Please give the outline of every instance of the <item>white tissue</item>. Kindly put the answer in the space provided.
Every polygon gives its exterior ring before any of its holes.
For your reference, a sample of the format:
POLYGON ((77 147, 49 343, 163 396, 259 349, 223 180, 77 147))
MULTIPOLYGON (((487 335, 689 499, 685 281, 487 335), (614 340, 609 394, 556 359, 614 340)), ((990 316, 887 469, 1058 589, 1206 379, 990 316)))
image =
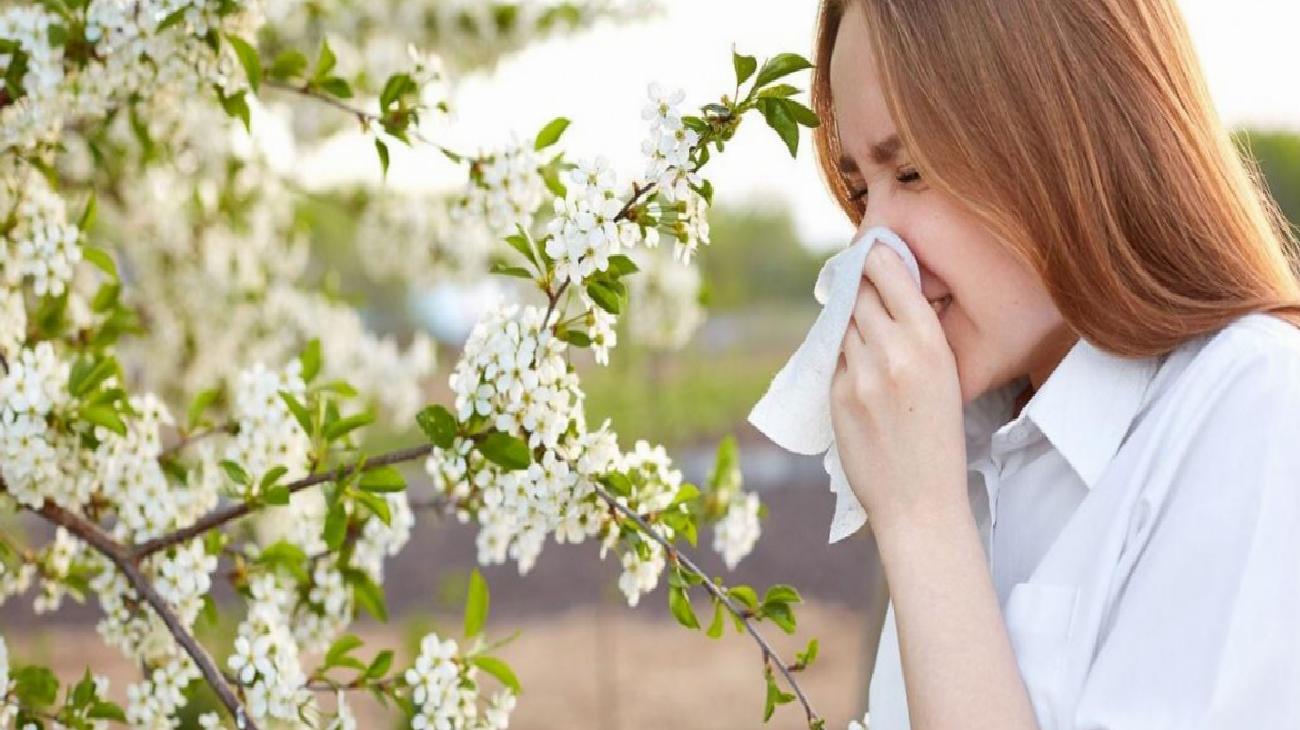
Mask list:
POLYGON ((813 295, 823 308, 803 342, 773 379, 767 391, 750 412, 748 420, 775 443, 792 452, 809 455, 825 452, 823 464, 830 478, 829 489, 838 496, 828 542, 833 543, 859 530, 867 519, 866 511, 850 487, 835 446, 830 414, 829 395, 832 377, 837 366, 841 344, 854 308, 865 265, 866 254, 878 240, 897 251, 920 288, 919 267, 913 254, 898 235, 882 225, 867 230, 848 247, 827 260, 818 274, 813 295))

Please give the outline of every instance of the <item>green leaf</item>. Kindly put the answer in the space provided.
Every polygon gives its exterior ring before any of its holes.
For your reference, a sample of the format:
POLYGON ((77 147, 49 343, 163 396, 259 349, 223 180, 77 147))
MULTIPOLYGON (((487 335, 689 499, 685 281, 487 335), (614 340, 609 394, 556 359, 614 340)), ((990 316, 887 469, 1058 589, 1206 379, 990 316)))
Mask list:
POLYGON ((263 495, 263 500, 268 504, 281 506, 289 504, 291 494, 287 485, 274 485, 264 490, 263 495))
POLYGON ((333 642, 328 649, 324 658, 324 663, 326 667, 337 666, 341 665, 342 660, 347 657, 354 650, 362 646, 363 642, 360 638, 353 634, 345 634, 333 642))
POLYGON ((793 634, 796 628, 796 619, 793 609, 786 603, 765 603, 762 607, 762 616, 769 619, 788 634, 793 634))
POLYGON ((595 303, 603 309, 615 315, 619 314, 621 310, 621 303, 618 294, 610 287, 609 282, 597 280, 588 283, 586 291, 595 303))
POLYGON ((750 610, 758 610, 759 604, 756 592, 749 585, 738 585, 727 590, 727 595, 750 610))
POLYGON ((157 27, 155 32, 159 33, 177 24, 184 19, 188 6, 184 6, 168 15, 157 27))
POLYGON ((79 361, 78 364, 85 367, 73 368, 70 374, 68 386, 69 394, 76 398, 80 398, 93 390, 116 372, 117 367, 114 358, 103 358, 96 361, 91 365, 86 361, 79 361))
POLYGON ((820 120, 815 112, 796 100, 787 98, 777 100, 781 105, 785 107, 786 112, 798 123, 809 128, 817 128, 820 124, 820 120))
POLYGON ((374 421, 374 414, 367 411, 336 420, 327 424, 324 429, 324 436, 329 441, 334 441, 346 435, 356 429, 368 425, 374 421))
POLYGON ((260 487, 265 490, 269 488, 277 482, 282 477, 287 473, 288 469, 282 465, 277 465, 268 470, 263 476, 260 482, 260 487))
POLYGON ((319 374, 322 362, 321 345, 319 338, 312 338, 305 346, 299 357, 301 365, 301 377, 304 383, 309 383, 319 374))
POLYGON ((521 693, 521 687, 515 674, 505 662, 497 658, 483 655, 469 657, 469 661, 497 679, 517 695, 521 693))
POLYGON ((437 403, 426 407, 419 412, 416 417, 417 424, 433 444, 443 449, 448 449, 452 447, 458 428, 454 415, 445 407, 437 403))
POLYGON ((327 546, 331 551, 338 550, 341 546, 346 535, 348 516, 342 501, 333 504, 328 511, 324 525, 323 538, 327 546))
POLYGON ((402 96, 408 92, 417 90, 417 86, 411 77, 405 73, 399 73, 391 76, 387 79, 380 95, 380 108, 386 111, 391 105, 399 100, 402 96))
POLYGON ((392 664, 394 654, 392 650, 385 649, 379 652, 372 661, 365 671, 363 675, 365 679, 380 679, 387 673, 392 664))
POLYGON ((366 491, 355 492, 355 499, 366 507, 379 519, 386 525, 391 525, 391 510, 387 499, 377 494, 366 491))
POLYGON ((220 465, 230 479, 238 484, 245 485, 251 484, 251 480, 249 476, 242 466, 236 462, 228 459, 220 461, 220 465))
POLYGON ((110 701, 97 699, 91 706, 87 716, 90 719, 95 719, 113 721, 126 724, 127 720, 124 710, 120 706, 115 703, 110 701))
POLYGON ((311 435, 313 431, 311 422, 311 418, 305 407, 289 392, 282 390, 278 393, 305 433, 311 435))
POLYGON ((506 238, 507 243, 520 253, 531 263, 537 267, 538 262, 534 254, 531 240, 521 224, 516 223, 517 233, 506 238))
POLYGON ((797 603, 802 602, 802 598, 796 589, 791 586, 784 584, 778 584, 770 587, 766 592, 763 600, 764 604, 771 603, 797 603))
POLYGON ((757 62, 754 57, 740 54, 733 50, 733 65, 735 70, 736 80, 738 86, 745 83, 745 81, 751 77, 757 67, 757 62))
POLYGON ((322 89, 334 96, 341 99, 347 99, 352 97, 353 93, 350 86, 347 81, 337 76, 333 76, 316 82, 322 89))
POLYGON ((724 629, 724 618, 726 610, 721 601, 714 599, 714 614, 710 625, 706 632, 707 635, 712 638, 720 638, 724 629))
POLYGON ((321 45, 313 74, 313 78, 318 82, 326 78, 334 68, 336 62, 336 58, 329 45, 327 39, 322 39, 321 45))
POLYGON ((762 87, 779 78, 804 69, 812 68, 812 64, 808 60, 797 54, 789 53, 781 53, 767 61, 759 72, 755 83, 755 87, 762 87))
POLYGON ((14 684, 12 692, 18 698, 19 704, 36 708, 45 707, 53 704, 57 698, 59 683, 57 678, 51 670, 45 667, 29 665, 10 672, 10 679, 14 684))
POLYGON ((758 107, 770 127, 775 130, 787 146, 792 156, 797 156, 799 137, 798 125, 784 104, 774 98, 763 98, 758 100, 758 107))
POLYGON ((467 639, 478 635, 482 630, 488 614, 490 601, 489 587, 477 567, 471 571, 468 590, 464 612, 464 633, 467 639))
POLYGON ((714 466, 709 478, 709 488, 711 492, 725 496, 729 495, 740 489, 742 476, 739 463, 737 444, 734 436, 728 435, 720 441, 715 457, 714 466))
POLYGON ((640 270, 632 259, 626 255, 622 254, 616 254, 608 258, 611 269, 621 276, 631 274, 640 270))
POLYGON ((794 700, 795 695, 781 691, 775 680, 773 672, 769 668, 765 670, 766 680, 766 693, 764 713, 764 722, 768 721, 773 713, 776 705, 788 703, 794 700))
POLYGON ((250 85, 255 94, 258 90, 262 76, 262 70, 259 55, 252 45, 238 36, 227 34, 226 38, 233 48, 240 62, 244 69, 250 85))
POLYGON ((796 660, 797 664, 801 669, 805 669, 811 665, 818 656, 819 644, 817 638, 812 638, 803 652, 796 653, 796 660))
POLYGON ((689 597, 685 589, 679 586, 672 586, 669 590, 669 604, 670 610, 678 622, 687 628, 696 629, 700 627, 691 605, 689 597))
MULTIPOLYGON (((95 219, 97 210, 97 199, 93 189, 88 198, 84 209, 78 223, 78 229, 84 232, 92 225, 95 219)), ((110 275, 116 277, 115 270, 110 270, 106 269, 110 275)), ((83 257, 86 251, 83 248, 83 257)))
POLYGON ((799 93, 800 89, 790 84, 777 84, 761 90, 757 96, 761 98, 770 96, 775 97, 787 97, 799 93))
POLYGON ((118 279, 118 271, 115 263, 111 255, 103 249, 91 246, 85 246, 82 250, 82 254, 85 259, 103 271, 108 275, 114 279, 118 279))
POLYGON ((533 274, 527 270, 521 267, 516 267, 497 262, 492 265, 489 273, 533 280, 533 274))
POLYGON ((406 482, 401 472, 391 465, 365 471, 361 476, 358 485, 361 490, 380 493, 401 491, 406 488, 406 482))
POLYGON ((562 328, 557 334, 558 338, 570 344, 580 347, 589 347, 591 344, 591 340, 588 334, 579 330, 575 330, 566 328, 562 328))
POLYGON ((477 449, 490 461, 507 470, 517 470, 527 468, 532 462, 532 454, 525 441, 500 431, 491 431, 477 445, 477 449))
POLYGON ((535 143, 535 150, 539 151, 556 143, 570 124, 570 120, 563 117, 559 117, 547 123, 537 135, 535 143))
POLYGON ((381 140, 377 138, 374 141, 381 167, 381 174, 385 180, 389 167, 390 160, 388 146, 381 140))
POLYGON ((220 393, 219 389, 215 388, 211 388, 202 391, 195 395, 189 406, 187 413, 187 428, 192 431, 200 422, 204 411, 216 400, 220 393))
POLYGON ((217 91, 219 101, 228 116, 241 120, 247 131, 251 131, 250 111, 245 96, 246 92, 242 90, 230 96, 225 95, 219 88, 217 91))
POLYGON ((103 405, 84 406, 80 411, 82 418, 92 424, 104 427, 121 436, 125 436, 127 432, 126 426, 116 411, 111 406, 103 405))
POLYGON ((373 616, 382 622, 386 622, 388 617, 383 590, 365 573, 361 571, 352 571, 353 594, 355 602, 373 616))
POLYGON ((268 72, 269 77, 280 79, 288 79, 300 76, 308 64, 308 60, 302 52, 296 49, 291 49, 282 52, 276 56, 268 72))

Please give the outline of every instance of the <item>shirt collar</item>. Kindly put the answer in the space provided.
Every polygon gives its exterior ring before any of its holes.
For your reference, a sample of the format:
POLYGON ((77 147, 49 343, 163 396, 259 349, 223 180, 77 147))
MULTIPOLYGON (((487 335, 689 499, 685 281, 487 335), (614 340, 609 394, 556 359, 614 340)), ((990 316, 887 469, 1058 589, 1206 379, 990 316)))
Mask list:
POLYGON ((1080 337, 1015 419, 1010 418, 1015 398, 1029 382, 1025 376, 983 395, 967 407, 968 454, 973 446, 976 456, 988 454, 993 433, 1014 430, 1027 420, 1031 421, 1066 460, 1089 489, 1093 487, 1115 454, 1142 406, 1161 361, 1159 357, 1129 358, 1108 353, 1080 337))

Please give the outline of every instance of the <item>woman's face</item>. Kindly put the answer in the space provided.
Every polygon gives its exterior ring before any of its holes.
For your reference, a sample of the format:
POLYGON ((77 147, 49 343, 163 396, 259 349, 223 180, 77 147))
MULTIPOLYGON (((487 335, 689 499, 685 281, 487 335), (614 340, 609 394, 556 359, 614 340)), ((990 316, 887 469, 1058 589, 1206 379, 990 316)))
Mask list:
POLYGON ((887 225, 905 240, 919 263, 922 291, 928 300, 950 295, 953 299, 940 314, 940 322, 955 356, 964 404, 1025 374, 1036 390, 1076 340, 1033 270, 1006 250, 985 226, 944 193, 929 187, 898 140, 872 53, 864 15, 855 2, 848 2, 833 50, 829 78, 843 159, 839 163, 849 187, 865 211, 860 232, 874 225, 887 225))

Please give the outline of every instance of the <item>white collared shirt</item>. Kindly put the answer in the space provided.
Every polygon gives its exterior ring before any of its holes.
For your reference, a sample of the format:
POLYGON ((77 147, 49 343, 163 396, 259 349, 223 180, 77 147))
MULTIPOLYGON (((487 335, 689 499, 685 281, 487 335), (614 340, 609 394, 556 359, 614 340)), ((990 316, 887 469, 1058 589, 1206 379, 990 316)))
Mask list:
MULTIPOLYGON (((970 497, 1010 639, 1041 730, 1300 729, 1300 329, 1270 315, 1253 313, 1158 358, 1117 358, 1080 339, 1014 419, 1013 400, 1027 382, 1023 377, 974 400, 965 407, 970 497)), ((892 605, 885 620, 870 690, 871 730, 900 730, 909 727, 892 605)))

